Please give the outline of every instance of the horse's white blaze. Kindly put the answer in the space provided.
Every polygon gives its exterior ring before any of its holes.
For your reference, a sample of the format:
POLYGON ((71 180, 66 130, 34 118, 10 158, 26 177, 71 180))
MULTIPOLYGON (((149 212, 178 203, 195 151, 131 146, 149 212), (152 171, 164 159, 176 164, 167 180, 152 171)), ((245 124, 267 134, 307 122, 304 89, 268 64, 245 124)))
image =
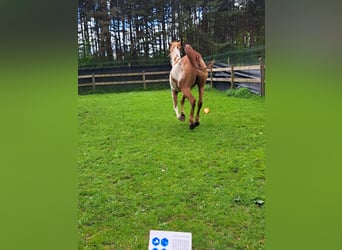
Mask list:
POLYGON ((177 63, 177 59, 180 59, 181 58, 180 54, 180 50, 178 48, 174 48, 171 52, 170 54, 171 62, 172 66, 177 63))

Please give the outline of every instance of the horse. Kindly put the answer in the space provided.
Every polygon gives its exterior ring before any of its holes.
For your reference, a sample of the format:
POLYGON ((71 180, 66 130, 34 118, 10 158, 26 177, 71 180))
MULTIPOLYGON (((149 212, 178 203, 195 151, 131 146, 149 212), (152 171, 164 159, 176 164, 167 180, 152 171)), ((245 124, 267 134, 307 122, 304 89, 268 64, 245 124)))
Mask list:
POLYGON ((200 125, 200 111, 203 104, 204 87, 208 76, 207 68, 212 67, 214 61, 209 62, 208 65, 203 61, 201 54, 196 51, 187 43, 184 47, 185 56, 181 57, 181 41, 174 41, 169 44, 170 60, 172 67, 169 76, 169 80, 171 91, 173 104, 173 108, 176 114, 177 119, 183 122, 185 121, 184 107, 185 97, 190 102, 191 108, 189 120, 190 126, 190 131, 200 125), (192 95, 191 90, 196 85, 198 86, 199 96, 197 106, 196 118, 194 120, 194 114, 196 103, 196 98, 192 95), (178 108, 177 97, 179 92, 182 92, 181 107, 180 114, 178 108))

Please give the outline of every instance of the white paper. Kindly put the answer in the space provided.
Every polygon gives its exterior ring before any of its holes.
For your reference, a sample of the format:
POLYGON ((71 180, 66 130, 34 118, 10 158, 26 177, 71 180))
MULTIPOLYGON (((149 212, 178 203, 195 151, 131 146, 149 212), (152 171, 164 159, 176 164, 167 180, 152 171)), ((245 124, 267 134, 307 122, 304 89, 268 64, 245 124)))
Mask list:
POLYGON ((148 250, 191 250, 192 248, 192 234, 187 232, 180 232, 166 231, 154 230, 150 230, 149 246, 148 250))

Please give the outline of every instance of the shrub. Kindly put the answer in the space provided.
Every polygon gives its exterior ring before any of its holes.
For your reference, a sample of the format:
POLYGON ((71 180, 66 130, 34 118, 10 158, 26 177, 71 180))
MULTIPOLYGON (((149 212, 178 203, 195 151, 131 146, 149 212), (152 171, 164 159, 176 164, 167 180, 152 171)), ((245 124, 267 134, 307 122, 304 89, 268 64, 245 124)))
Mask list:
POLYGON ((243 88, 233 89, 229 89, 226 91, 226 95, 229 96, 231 96, 243 98, 248 98, 254 95, 248 88, 241 87, 243 88))
POLYGON ((226 95, 229 96, 235 96, 236 89, 229 89, 226 91, 226 95))
POLYGON ((251 91, 247 88, 240 88, 236 90, 235 95, 237 97, 249 98, 250 97, 253 95, 251 91))

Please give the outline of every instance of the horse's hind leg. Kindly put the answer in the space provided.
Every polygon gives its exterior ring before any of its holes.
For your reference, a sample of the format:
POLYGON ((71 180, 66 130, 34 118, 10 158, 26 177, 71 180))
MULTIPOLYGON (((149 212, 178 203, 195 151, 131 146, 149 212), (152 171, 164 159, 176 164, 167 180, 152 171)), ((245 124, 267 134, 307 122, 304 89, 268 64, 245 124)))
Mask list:
POLYGON ((200 111, 202 107, 203 101, 204 89, 204 85, 200 86, 201 85, 198 85, 199 93, 199 98, 197 106, 197 110, 195 124, 197 126, 201 125, 200 124, 199 119, 200 121, 200 111))

